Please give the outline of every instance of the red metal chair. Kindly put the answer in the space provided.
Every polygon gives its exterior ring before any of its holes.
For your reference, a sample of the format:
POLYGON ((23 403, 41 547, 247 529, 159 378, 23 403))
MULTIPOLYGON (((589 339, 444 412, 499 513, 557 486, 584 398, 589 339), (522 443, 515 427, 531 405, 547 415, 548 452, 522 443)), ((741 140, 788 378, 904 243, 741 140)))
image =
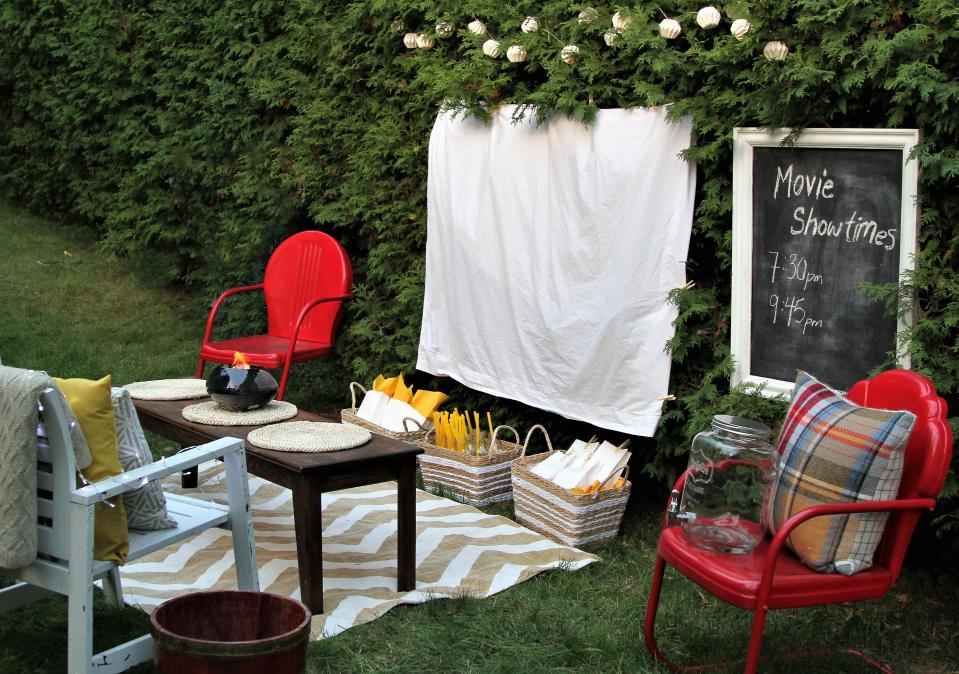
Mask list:
MULTIPOLYGON (((700 587, 726 602, 754 613, 744 672, 757 672, 767 611, 771 609, 794 608, 879 598, 889 590, 900 573, 905 552, 922 510, 932 510, 946 477, 952 454, 952 435, 947 420, 946 404, 926 378, 910 371, 894 370, 857 383, 846 396, 857 404, 878 408, 911 410, 918 418, 905 452, 904 471, 897 500, 813 506, 791 517, 772 539, 768 538, 750 553, 739 555, 712 553, 689 544, 681 527, 665 527, 659 540, 657 560, 644 625, 644 636, 647 648, 654 658, 673 671, 701 671, 724 665, 685 666, 671 662, 656 646, 654 631, 665 567, 667 563, 700 587), (890 515, 872 567, 852 576, 818 573, 804 566, 783 544, 792 530, 806 520, 824 515, 890 510, 890 515)), ((845 653, 859 657, 884 672, 891 672, 886 666, 864 653, 844 648, 845 653)), ((681 491, 684 480, 682 476, 674 488, 681 491)))
POLYGON ((325 358, 331 353, 336 329, 345 301, 351 297, 352 268, 345 250, 334 238, 320 231, 302 231, 288 238, 275 249, 268 262, 262 283, 229 289, 216 300, 209 314, 201 348, 197 377, 202 379, 205 361, 231 364, 237 351, 244 353, 250 364, 268 368, 283 368, 276 399, 283 399, 291 363, 325 358), (210 342, 215 316, 226 298, 237 293, 263 289, 266 303, 268 322, 267 333, 215 342, 210 342))

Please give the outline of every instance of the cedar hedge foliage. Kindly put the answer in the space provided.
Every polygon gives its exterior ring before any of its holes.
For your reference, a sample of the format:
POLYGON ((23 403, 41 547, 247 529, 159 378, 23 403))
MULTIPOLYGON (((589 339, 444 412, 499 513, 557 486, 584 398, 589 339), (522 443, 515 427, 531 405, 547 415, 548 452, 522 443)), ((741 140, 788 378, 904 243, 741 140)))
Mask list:
MULTIPOLYGON (((599 107, 664 106, 693 118, 697 140, 688 155, 700 168, 689 273, 697 288, 679 293, 672 387, 679 400, 667 408, 659 436, 641 448, 646 474, 662 480, 680 465, 690 438, 718 411, 735 411, 775 422, 785 405, 728 389, 731 180, 731 138, 733 126, 921 127, 921 228, 916 271, 898 288, 871 288, 879 300, 913 302, 918 318, 906 344, 916 369, 930 377, 955 411, 959 408, 959 184, 959 9, 952 0, 904 2, 744 0, 724 6, 721 27, 707 32, 694 25, 699 3, 594 4, 600 17, 588 25, 576 21, 586 4, 566 1, 410 0, 209 2, 176 0, 80 2, 5 0, 0 10, 0 183, 9 196, 38 211, 62 214, 96 228, 104 252, 127 256, 153 280, 189 284, 210 300, 223 289, 258 277, 272 248, 292 232, 309 227, 325 229, 343 241, 354 261, 356 286, 337 361, 315 366, 309 396, 342 402, 348 380, 414 368, 424 278, 425 194, 428 136, 437 108, 445 105, 482 118, 502 102, 529 103, 539 116, 558 113, 588 122, 599 107), (523 44, 530 56, 520 65, 482 56, 480 38, 464 29, 476 17, 504 44, 523 44), (433 34, 438 21, 450 21, 457 30, 430 50, 407 50, 401 41, 405 30, 433 34), (632 25, 612 48, 602 40, 616 9, 631 16, 632 25), (783 63, 764 60, 761 47, 771 38, 787 42, 792 52, 783 63), (677 40, 665 41, 656 31, 663 12, 679 20, 685 29, 677 40), (753 25, 743 42, 729 36, 729 21, 744 16, 753 25), (581 45, 577 64, 569 66, 558 57, 563 43, 581 45), (546 29, 525 35, 518 28, 526 15, 537 15, 546 29)), ((493 401, 453 385, 455 398, 512 416, 524 426, 544 415, 507 401, 493 401)), ((958 488, 954 469, 938 519, 939 531, 959 531, 958 488)), ((550 417, 560 437, 583 429, 550 417)))

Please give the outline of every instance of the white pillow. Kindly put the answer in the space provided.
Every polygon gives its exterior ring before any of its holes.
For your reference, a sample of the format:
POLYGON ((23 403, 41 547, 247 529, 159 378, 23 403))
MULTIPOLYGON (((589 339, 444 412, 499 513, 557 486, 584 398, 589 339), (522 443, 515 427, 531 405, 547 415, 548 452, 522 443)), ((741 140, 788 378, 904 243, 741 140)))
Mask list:
MULTIPOLYGON (((114 411, 120 463, 125 472, 153 463, 153 459, 129 392, 124 389, 113 387, 110 392, 114 411)), ((174 528, 178 525, 167 513, 165 497, 158 482, 149 482, 145 485, 123 495, 123 502, 126 513, 128 527, 132 529, 155 530, 174 528)))

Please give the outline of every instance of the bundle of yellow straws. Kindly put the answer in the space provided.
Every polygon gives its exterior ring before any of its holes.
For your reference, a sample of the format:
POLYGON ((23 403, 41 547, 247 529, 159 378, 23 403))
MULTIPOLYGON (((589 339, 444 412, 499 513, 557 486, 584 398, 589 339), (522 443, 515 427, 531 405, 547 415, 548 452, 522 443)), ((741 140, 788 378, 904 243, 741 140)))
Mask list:
POLYGON ((460 413, 456 408, 452 412, 434 412, 432 416, 436 434, 436 445, 454 451, 476 455, 488 453, 494 430, 490 413, 485 413, 488 429, 488 434, 482 431, 479 411, 460 413))

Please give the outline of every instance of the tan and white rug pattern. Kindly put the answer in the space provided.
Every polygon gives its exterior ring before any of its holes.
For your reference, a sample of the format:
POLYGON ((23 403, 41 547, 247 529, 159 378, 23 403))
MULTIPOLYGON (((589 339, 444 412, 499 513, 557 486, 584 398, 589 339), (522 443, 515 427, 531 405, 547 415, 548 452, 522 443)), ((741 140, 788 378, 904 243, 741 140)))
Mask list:
MULTIPOLYGON (((312 637, 325 638, 379 617, 394 606, 465 595, 487 597, 550 569, 576 570, 599 559, 595 556, 554 542, 503 517, 488 515, 478 509, 417 490, 416 590, 408 592, 396 591, 396 483, 382 483, 323 495, 323 532, 324 614, 312 617, 312 637)), ((212 529, 120 568, 126 601, 149 611, 164 600, 192 591, 236 588, 232 545, 229 531, 212 529)), ((252 475, 250 486, 261 591, 299 598, 297 563, 291 492, 252 475)), ((220 466, 206 466, 201 472, 199 489, 180 490, 177 483, 166 483, 163 489, 225 502, 225 483, 220 466)))

